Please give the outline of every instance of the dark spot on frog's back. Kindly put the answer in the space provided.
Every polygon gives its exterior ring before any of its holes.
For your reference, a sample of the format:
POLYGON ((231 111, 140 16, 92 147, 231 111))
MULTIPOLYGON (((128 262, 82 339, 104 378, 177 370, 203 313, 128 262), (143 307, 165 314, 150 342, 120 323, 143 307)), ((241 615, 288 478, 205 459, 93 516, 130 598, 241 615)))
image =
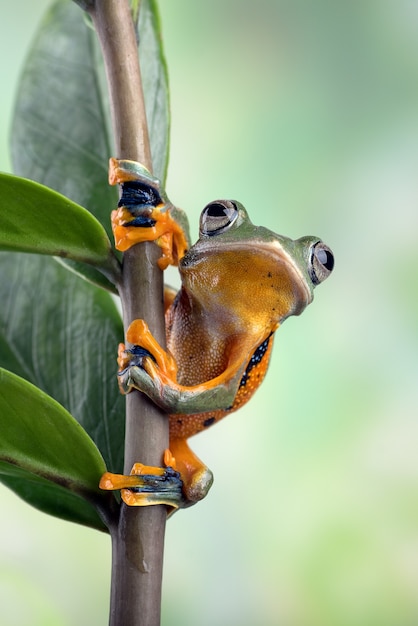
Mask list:
POLYGON ((215 417, 210 417, 206 419, 205 419, 203 423, 203 426, 206 428, 210 427, 215 421, 215 417))
POLYGON ((241 379, 240 383, 240 387, 244 387, 247 383, 249 375, 252 369, 256 367, 262 360, 268 348, 270 340, 272 336, 272 332, 267 339, 259 345, 253 354, 241 379))

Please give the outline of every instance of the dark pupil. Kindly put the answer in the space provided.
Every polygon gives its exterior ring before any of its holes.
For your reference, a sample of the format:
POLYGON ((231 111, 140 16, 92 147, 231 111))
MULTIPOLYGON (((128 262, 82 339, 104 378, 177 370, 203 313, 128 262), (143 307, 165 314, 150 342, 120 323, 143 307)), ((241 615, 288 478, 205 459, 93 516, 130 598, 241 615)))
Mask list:
POLYGON ((227 210, 226 207, 221 204, 217 203, 213 203, 207 208, 207 212, 208 216, 216 218, 220 217, 224 218, 227 214, 227 210))
POLYGON ((320 249, 316 251, 316 256, 318 260, 327 270, 332 271, 334 264, 334 258, 332 254, 326 250, 324 249, 320 249))

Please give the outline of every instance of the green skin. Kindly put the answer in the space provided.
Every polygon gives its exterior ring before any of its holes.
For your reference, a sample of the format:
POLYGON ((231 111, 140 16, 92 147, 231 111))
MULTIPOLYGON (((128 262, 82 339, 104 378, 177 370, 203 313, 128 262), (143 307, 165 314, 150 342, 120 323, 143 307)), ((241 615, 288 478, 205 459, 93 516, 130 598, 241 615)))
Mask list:
MULTIPOLYGON (((228 203, 232 216, 231 220, 208 217, 206 209, 202 212, 199 239, 189 250, 180 262, 179 269, 182 279, 182 286, 198 305, 206 311, 206 316, 213 319, 213 323, 208 323, 208 332, 216 332, 216 318, 232 317, 234 321, 234 331, 245 333, 245 327, 253 312, 250 306, 244 311, 241 302, 238 316, 233 298, 226 304, 220 301, 218 295, 208 292, 205 274, 208 266, 212 267, 212 259, 226 251, 236 251, 237 256, 243 251, 250 249, 254 255, 262 254, 273 266, 278 263, 286 265, 290 280, 294 285, 294 296, 284 311, 279 311, 276 319, 270 322, 274 329, 291 315, 299 315, 312 300, 314 287, 328 276, 330 271, 314 258, 313 251, 318 244, 321 250, 331 251, 316 237, 309 236, 294 240, 278 235, 263 227, 257 227, 251 221, 244 207, 239 202, 217 201, 211 204, 228 203), (220 227, 219 221, 226 224, 220 227)), ((249 360, 244 360, 241 365, 214 387, 204 388, 200 385, 188 387, 163 382, 157 377, 151 377, 138 363, 129 367, 120 375, 120 382, 126 392, 134 388, 143 392, 166 412, 170 414, 191 414, 224 408, 232 405, 249 360)), ((253 350, 263 341, 264 328, 259 336, 256 332, 249 349, 253 350)), ((219 287, 221 276, 216 276, 216 283, 219 287)), ((213 271, 210 278, 214 280, 213 271)))
MULTIPOLYGON (((240 384, 256 351, 287 317, 300 314, 312 300, 314 288, 328 277, 333 268, 332 252, 316 237, 309 236, 293 240, 253 224, 243 206, 235 201, 219 200, 207 205, 201 214, 199 239, 178 263, 183 287, 169 310, 169 329, 168 346, 179 366, 179 380, 193 380, 194 384, 182 385, 163 373, 167 355, 145 331, 131 335, 131 340, 143 344, 126 349, 127 365, 119 374, 120 387, 125 394, 134 389, 141 391, 171 416, 189 415, 188 434, 184 436, 176 430, 176 418, 170 418, 170 441, 184 441, 192 434, 201 430, 202 415, 210 411, 219 411, 224 415, 237 407, 234 403, 248 383, 240 384), (220 365, 213 366, 213 356, 227 363, 220 374, 220 365)), ((185 454, 195 467, 192 475, 185 479, 168 467, 164 475, 138 475, 132 488, 132 476, 125 482, 123 476, 111 475, 112 489, 124 488, 133 495, 134 505, 166 503, 174 509, 192 505, 206 495, 212 483, 212 473, 187 449, 185 454)), ((184 213, 172 205, 156 179, 138 163, 123 160, 119 165, 138 180, 157 189, 164 205, 162 211, 169 210, 187 234, 187 219, 184 213)))

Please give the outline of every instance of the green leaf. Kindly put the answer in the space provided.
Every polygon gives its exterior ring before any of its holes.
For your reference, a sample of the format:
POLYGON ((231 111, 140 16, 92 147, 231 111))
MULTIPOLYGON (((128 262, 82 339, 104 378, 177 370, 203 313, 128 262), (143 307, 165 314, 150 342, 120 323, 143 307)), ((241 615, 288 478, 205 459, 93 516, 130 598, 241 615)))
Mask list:
POLYGON ((157 4, 155 0, 141 0, 139 7, 139 51, 142 79, 151 147, 154 174, 164 185, 166 177, 169 151, 170 114, 168 79, 167 68, 162 46, 162 36, 157 4))
MULTIPOLYGON (((44 19, 29 53, 19 86, 11 137, 12 160, 15 172, 20 175, 42 183, 87 208, 103 225, 110 236, 110 212, 118 202, 117 189, 108 185, 108 158, 114 155, 107 90, 101 53, 95 32, 87 24, 82 11, 75 3, 59 0, 50 9, 44 19)), ((167 160, 169 124, 167 78, 162 52, 158 20, 155 3, 149 0, 142 0, 139 38, 141 45, 142 72, 155 176, 164 178, 167 160)))
POLYGON ((105 510, 108 506, 108 499, 98 486, 100 478, 106 468, 102 457, 93 442, 73 417, 58 403, 46 394, 16 375, 0 368, 0 479, 22 496, 28 496, 32 504, 54 515, 82 523, 89 522, 103 530, 104 525, 91 509, 95 504, 105 510))
POLYGON ((111 239, 110 212, 116 206, 118 199, 117 189, 108 185, 108 160, 113 154, 110 130, 110 114, 108 110, 106 88, 101 69, 101 56, 94 31, 87 26, 83 13, 77 5, 67 0, 60 0, 46 13, 28 55, 19 84, 11 136, 12 163, 16 174, 39 182, 59 192, 90 211, 101 222, 111 239))
POLYGON ((116 272, 117 262, 113 254, 110 242, 102 225, 85 209, 58 193, 44 186, 29 180, 7 174, 0 173, 0 249, 54 255, 89 264, 97 267, 117 280, 116 272))
POLYGON ((117 382, 117 344, 124 339, 120 315, 111 296, 77 277, 46 256, 2 252, 0 256, 0 358, 0 366, 12 371, 39 387, 65 407, 79 422, 97 445, 110 471, 121 472, 123 467, 124 433, 124 399, 119 392, 117 382))
MULTIPOLYGON (((46 257, 2 253, 0 257, 0 297, 3 305, 0 309, 0 364, 34 383, 60 402, 83 426, 98 446, 110 471, 121 472, 123 467, 124 429, 124 398, 119 394, 116 378, 116 352, 118 342, 123 340, 123 331, 119 313, 109 295, 82 281, 46 257)), ((20 83, 11 137, 12 159, 17 174, 37 181, 59 192, 90 211, 111 235, 109 214, 118 202, 117 190, 107 184, 108 157, 113 155, 109 107, 101 55, 94 31, 88 26, 81 10, 73 3, 61 0, 54 4, 44 19, 29 53, 20 83)), ((156 175, 163 178, 168 148, 168 108, 167 85, 155 4, 147 0, 141 0, 140 46, 148 51, 142 67, 147 110, 150 118, 152 150, 156 175), (151 53, 148 41, 154 41, 151 53)))
POLYGON ((114 278, 120 270, 120 267, 117 268, 116 272, 112 272, 112 282, 106 278, 105 274, 97 270, 92 266, 65 258, 59 257, 54 257, 54 259, 60 263, 66 268, 81 278, 116 295, 120 294, 114 282, 114 278))
MULTIPOLYGON (((6 462, 0 462, 0 481, 28 503, 44 513, 99 530, 106 531, 107 527, 94 506, 84 498, 55 483, 26 471, 6 462)), ((102 509, 108 503, 103 503, 102 509)))

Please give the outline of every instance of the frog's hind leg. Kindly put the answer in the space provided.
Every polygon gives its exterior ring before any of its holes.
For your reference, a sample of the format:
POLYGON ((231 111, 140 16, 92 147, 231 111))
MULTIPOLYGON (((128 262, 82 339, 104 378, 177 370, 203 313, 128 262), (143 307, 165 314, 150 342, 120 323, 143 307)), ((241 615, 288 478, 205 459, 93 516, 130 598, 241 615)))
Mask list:
POLYGON ((100 488, 106 490, 120 490, 122 499, 128 506, 147 506, 151 505, 164 504, 175 510, 183 505, 182 482, 180 474, 171 467, 167 467, 163 468, 143 465, 142 463, 135 463, 129 475, 115 474, 108 472, 102 475, 100 482, 100 488))
POLYGON ((203 499, 207 494, 213 483, 213 474, 194 453, 190 448, 186 440, 181 438, 170 438, 170 450, 166 451, 165 462, 179 472, 182 479, 183 485, 182 489, 184 498, 183 506, 188 507, 203 499))
POLYGON ((164 504, 173 509, 189 507, 205 497, 213 482, 213 474, 190 449, 185 439, 170 440, 170 448, 164 452, 164 468, 144 465, 140 463, 134 464, 130 475, 115 474, 107 472, 101 477, 100 488, 106 490, 120 490, 122 499, 128 506, 144 506, 164 504))

